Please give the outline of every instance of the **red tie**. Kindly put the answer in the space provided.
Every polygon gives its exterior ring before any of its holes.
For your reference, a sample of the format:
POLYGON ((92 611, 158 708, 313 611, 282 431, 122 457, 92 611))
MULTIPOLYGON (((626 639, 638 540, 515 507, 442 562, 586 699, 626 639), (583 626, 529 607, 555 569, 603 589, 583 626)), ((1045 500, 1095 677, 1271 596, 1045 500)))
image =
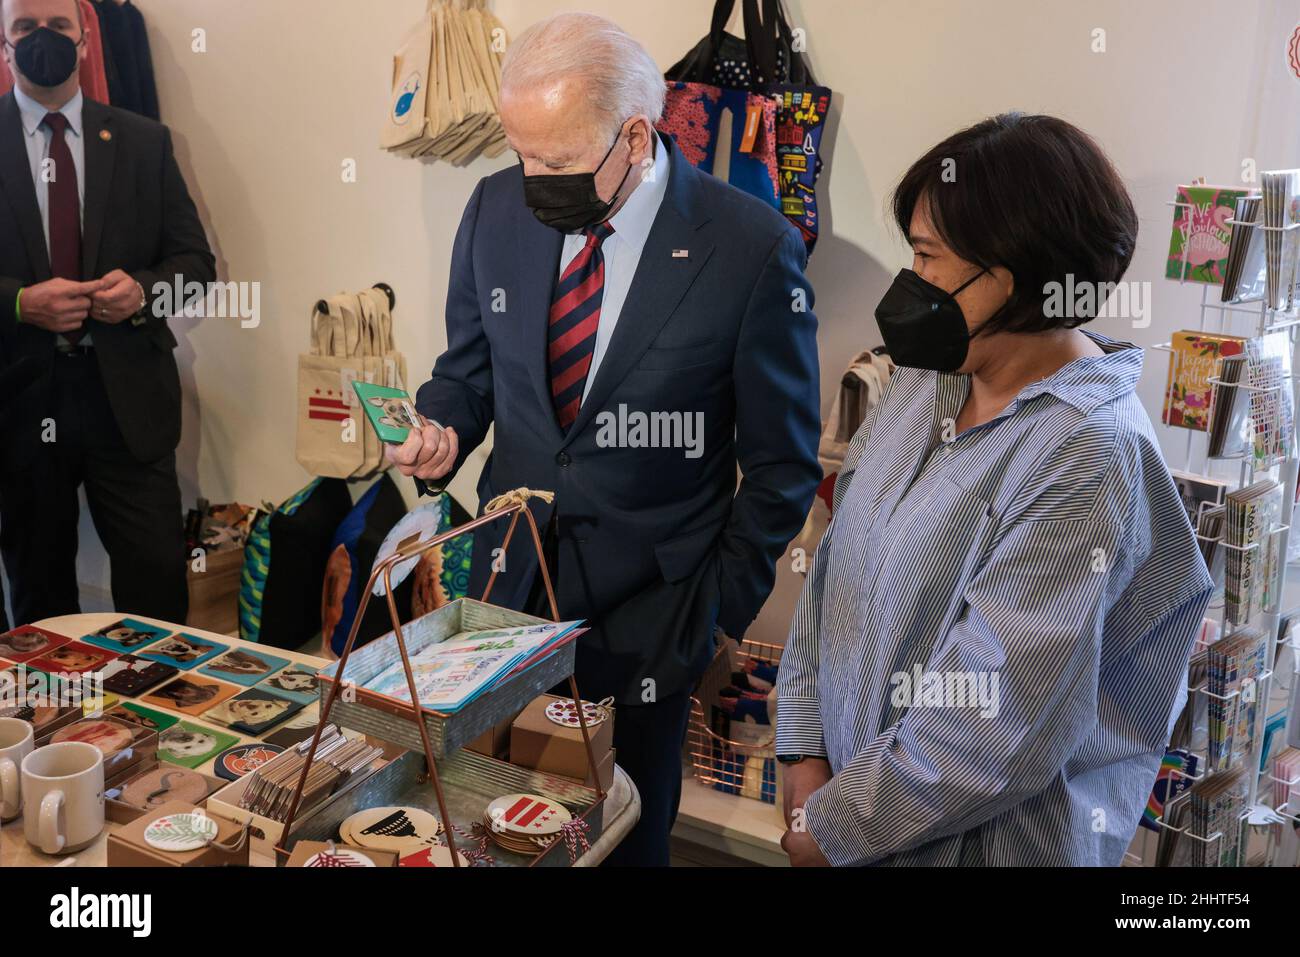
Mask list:
POLYGON ((604 261, 601 245, 615 230, 607 221, 586 230, 586 244, 565 270, 557 285, 550 313, 548 358, 553 402, 559 424, 566 433, 577 417, 593 355, 600 316, 604 281, 604 261))
MULTIPOLYGON (((80 202, 76 167, 65 136, 69 121, 62 113, 48 113, 42 123, 52 131, 48 155, 53 167, 48 194, 48 210, 51 271, 56 278, 80 281, 82 277, 82 246, 80 202)), ((84 335, 84 328, 63 335, 70 344, 76 345, 84 335)))

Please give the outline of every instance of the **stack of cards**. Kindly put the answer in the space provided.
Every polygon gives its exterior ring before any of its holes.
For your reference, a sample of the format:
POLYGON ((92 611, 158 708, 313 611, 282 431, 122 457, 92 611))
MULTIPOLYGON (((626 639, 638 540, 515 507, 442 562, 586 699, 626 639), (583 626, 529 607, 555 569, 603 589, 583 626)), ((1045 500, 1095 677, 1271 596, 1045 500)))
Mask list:
POLYGON ((483 823, 492 841, 506 850, 533 858, 555 840, 565 824, 572 820, 572 814, 556 801, 533 794, 520 793, 503 796, 492 801, 486 809, 483 823))
POLYGON ((1257 682, 1265 667, 1267 637, 1263 631, 1256 629, 1243 629, 1211 645, 1207 651, 1208 674, 1206 688, 1208 695, 1208 767, 1219 771, 1249 763, 1256 723, 1258 687, 1257 682))
MULTIPOLYGON (((370 746, 363 741, 344 738, 336 725, 328 725, 323 729, 316 755, 303 790, 300 810, 312 807, 316 802, 332 793, 353 774, 368 767, 382 755, 382 749, 370 746)), ((282 822, 288 814, 311 741, 304 741, 252 772, 240 801, 240 807, 282 822)))
POLYGON ((1271 532, 1279 522, 1282 506, 1282 487, 1272 480, 1264 480, 1230 493, 1227 497, 1225 528, 1225 544, 1231 547, 1227 548, 1225 571, 1225 617, 1227 622, 1240 626, 1246 625, 1263 613, 1275 607, 1277 596, 1272 592, 1277 559, 1276 538, 1271 532))
POLYGON ((1189 792, 1190 833, 1203 839, 1192 841, 1191 866, 1212 867, 1239 867, 1244 846, 1242 840, 1243 823, 1242 818, 1247 795, 1248 779, 1244 768, 1237 768, 1200 779, 1189 792))

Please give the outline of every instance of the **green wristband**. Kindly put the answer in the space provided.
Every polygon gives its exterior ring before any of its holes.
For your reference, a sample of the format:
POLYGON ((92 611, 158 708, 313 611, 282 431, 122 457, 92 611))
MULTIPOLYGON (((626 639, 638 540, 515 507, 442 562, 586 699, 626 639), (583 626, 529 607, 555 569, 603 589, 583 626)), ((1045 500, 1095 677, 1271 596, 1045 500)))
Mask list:
POLYGON ((22 322, 21 314, 21 298, 24 290, 20 289, 16 295, 15 304, 15 315, 17 324, 22 322))

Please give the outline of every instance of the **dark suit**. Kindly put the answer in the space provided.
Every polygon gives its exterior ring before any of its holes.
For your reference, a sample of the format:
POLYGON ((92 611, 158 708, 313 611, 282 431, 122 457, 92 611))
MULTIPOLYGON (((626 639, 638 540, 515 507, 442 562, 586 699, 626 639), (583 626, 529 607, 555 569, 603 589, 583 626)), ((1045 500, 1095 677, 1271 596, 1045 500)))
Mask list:
POLYGON ((159 282, 211 282, 215 277, 214 258, 173 154, 170 132, 159 123, 85 99, 82 115, 85 153, 82 276, 95 279, 119 268, 140 282, 149 301, 140 317, 115 324, 85 321, 94 344, 84 355, 59 353, 55 334, 14 320, 16 297, 22 288, 51 279, 51 268, 17 105, 11 93, 0 99, 0 369, 25 361, 39 367, 37 380, 0 410, 0 532, 17 622, 78 611, 75 569, 78 485, 84 485, 92 517, 111 560, 114 604, 120 610, 183 623, 186 613, 185 555, 174 456, 181 429, 181 390, 173 350, 178 344, 165 319, 153 315, 154 285, 159 282))
MULTIPOLYGON (((493 496, 520 486, 555 491, 557 596, 562 617, 588 619, 594 627, 579 645, 577 678, 585 698, 616 697, 620 760, 642 792, 653 862, 666 863, 668 826, 675 815, 687 697, 712 654, 714 625, 741 637, 771 591, 775 562, 801 526, 821 476, 816 454, 819 429, 818 363, 811 289, 803 275, 806 253, 798 232, 770 207, 693 168, 671 142, 671 177, 607 351, 572 429, 563 435, 552 407, 546 357, 548 317, 564 237, 538 222, 525 204, 518 166, 481 180, 468 204, 454 245, 446 317, 449 346, 416 398, 419 411, 456 429, 461 441, 457 469, 495 423, 494 447, 479 484, 480 508, 493 496), (688 459, 681 448, 601 447, 599 412, 703 412, 703 455, 688 459)), ((515 537, 490 600, 516 608, 525 606, 537 568, 532 543, 523 529, 515 537)), ((483 527, 475 538, 471 595, 481 592, 506 522, 483 527)), ((553 510, 539 504, 533 510, 544 527, 553 510)))

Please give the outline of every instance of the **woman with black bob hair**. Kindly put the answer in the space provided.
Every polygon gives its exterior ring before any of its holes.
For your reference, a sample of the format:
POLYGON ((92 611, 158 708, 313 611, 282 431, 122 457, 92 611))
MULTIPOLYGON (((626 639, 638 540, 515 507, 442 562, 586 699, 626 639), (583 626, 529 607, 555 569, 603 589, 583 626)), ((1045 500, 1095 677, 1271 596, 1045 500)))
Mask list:
POLYGON ((835 488, 833 518, 811 565, 779 673, 777 749, 785 771, 786 849, 794 864, 993 865, 1119 865, 1156 777, 1173 720, 1185 701, 1187 664, 1212 586, 1146 413, 1134 392, 1142 367, 1141 349, 1077 327, 1091 319, 1132 259, 1138 228, 1133 204, 1116 170, 1090 136, 1060 118, 1006 113, 951 136, 912 165, 893 196, 893 217, 914 251, 913 266, 900 272, 875 312, 886 345, 900 369, 852 442, 835 488))

